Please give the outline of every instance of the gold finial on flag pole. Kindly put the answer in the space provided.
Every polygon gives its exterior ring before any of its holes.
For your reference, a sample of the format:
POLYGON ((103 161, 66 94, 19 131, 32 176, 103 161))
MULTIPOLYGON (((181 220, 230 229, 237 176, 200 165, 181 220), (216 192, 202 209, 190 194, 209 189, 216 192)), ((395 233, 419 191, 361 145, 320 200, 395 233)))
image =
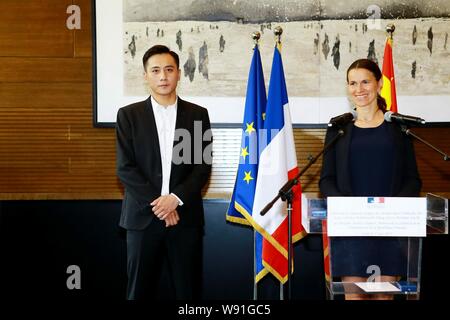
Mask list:
POLYGON ((261 33, 257 31, 256 31, 252 33, 252 38, 254 42, 254 49, 258 44, 259 46, 259 42, 261 35, 261 33))
POLYGON ((279 48, 281 47, 281 36, 283 32, 283 29, 279 26, 278 26, 274 28, 274 34, 276 38, 276 43, 279 48))
POLYGON ((393 38, 393 34, 395 30, 395 25, 393 24, 388 24, 386 27, 386 31, 388 34, 390 39, 392 40, 393 38))

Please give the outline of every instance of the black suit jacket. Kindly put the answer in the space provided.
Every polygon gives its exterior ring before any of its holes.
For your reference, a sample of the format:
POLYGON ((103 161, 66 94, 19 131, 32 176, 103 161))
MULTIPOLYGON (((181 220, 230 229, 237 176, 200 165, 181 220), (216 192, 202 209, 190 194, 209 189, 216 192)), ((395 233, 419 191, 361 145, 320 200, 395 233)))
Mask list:
MULTIPOLYGON (((146 100, 120 108, 117 115, 116 130, 116 154, 117 174, 125 189, 119 226, 129 230, 141 230, 148 226, 154 217, 150 203, 161 195, 162 179, 162 169, 158 134, 150 97, 146 100)), ((177 208, 180 218, 179 225, 201 226, 204 222, 204 216, 201 190, 208 180, 211 169, 211 158, 207 159, 203 155, 211 157, 212 137, 208 113, 206 109, 178 98, 173 159, 180 156, 184 160, 177 164, 172 163, 169 191, 175 194, 185 203, 177 208), (188 145, 181 145, 177 142, 184 142, 188 145), (177 133, 181 133, 181 138, 177 137, 177 133), (207 139, 202 139, 203 135, 207 139), (189 138, 192 143, 188 142, 189 138)))
MULTIPOLYGON (((335 144, 329 151, 324 154, 321 175, 319 183, 320 191, 324 197, 333 196, 352 196, 351 180, 349 162, 349 151, 353 126, 353 122, 350 122, 343 128, 345 133, 335 144)), ((418 173, 414 149, 411 139, 402 132, 400 127, 394 123, 387 123, 391 135, 395 146, 394 168, 390 188, 390 195, 400 197, 419 196, 421 185, 421 181, 418 173)), ((332 127, 327 130, 325 141, 326 144, 335 137, 338 131, 337 127, 332 127)))

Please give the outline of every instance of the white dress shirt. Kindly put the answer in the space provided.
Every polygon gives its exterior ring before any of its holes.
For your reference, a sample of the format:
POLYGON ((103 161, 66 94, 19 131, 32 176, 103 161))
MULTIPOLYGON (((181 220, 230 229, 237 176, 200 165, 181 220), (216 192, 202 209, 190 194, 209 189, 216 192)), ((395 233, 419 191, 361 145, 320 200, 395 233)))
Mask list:
MULTIPOLYGON (((161 195, 169 195, 169 188, 171 171, 173 147, 177 112, 177 99, 173 105, 164 106, 160 105, 152 96, 151 101, 156 124, 159 142, 162 168, 162 182, 161 195)), ((178 199, 179 205, 184 204, 175 194, 171 193, 173 195, 178 199)))

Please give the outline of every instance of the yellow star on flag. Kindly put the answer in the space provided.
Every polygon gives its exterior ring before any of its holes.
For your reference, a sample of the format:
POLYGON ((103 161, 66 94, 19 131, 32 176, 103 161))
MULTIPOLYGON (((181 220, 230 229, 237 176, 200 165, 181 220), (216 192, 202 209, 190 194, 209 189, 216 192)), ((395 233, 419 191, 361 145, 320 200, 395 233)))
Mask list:
POLYGON ((257 131, 253 128, 254 122, 251 122, 249 125, 248 123, 246 124, 247 128, 245 131, 246 133, 247 131, 250 135, 253 131, 257 131))
POLYGON ((264 121, 266 117, 266 113, 262 113, 262 118, 264 121))
POLYGON ((251 171, 247 172, 244 171, 245 175, 244 179, 242 179, 248 183, 246 184, 249 184, 251 180, 255 179, 252 177, 251 176, 251 171))
POLYGON ((242 152, 241 150, 241 155, 244 159, 244 163, 245 162, 246 156, 250 155, 249 154, 248 151, 248 147, 244 147, 246 148, 241 148, 242 152))

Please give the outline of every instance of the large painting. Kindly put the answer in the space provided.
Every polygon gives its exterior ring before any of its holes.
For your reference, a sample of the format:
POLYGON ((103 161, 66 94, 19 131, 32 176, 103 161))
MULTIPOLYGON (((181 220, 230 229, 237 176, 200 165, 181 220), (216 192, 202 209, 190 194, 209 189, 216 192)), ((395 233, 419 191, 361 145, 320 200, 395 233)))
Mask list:
POLYGON ((368 1, 337 2, 329 0, 284 1, 216 0, 192 0, 178 1, 136 0, 110 1, 96 0, 96 49, 97 93, 96 124, 114 124, 116 110, 125 104, 144 99, 149 95, 143 76, 142 55, 153 44, 165 44, 180 55, 181 79, 178 92, 180 96, 207 107, 214 125, 241 123, 249 67, 253 47, 252 32, 261 31, 260 47, 267 86, 269 77, 275 40, 273 30, 276 25, 283 28, 282 51, 290 104, 294 123, 309 125, 324 124, 332 116, 347 111, 350 107, 345 90, 345 71, 356 58, 370 58, 382 65, 386 37, 385 26, 389 23, 395 23, 394 42, 394 56, 399 112, 418 115, 432 122, 450 121, 450 62, 450 45, 448 38, 450 31, 450 2, 443 0, 432 0, 425 4, 419 1, 380 1, 375 5, 368 1), (102 107, 102 86, 106 100, 102 107))

